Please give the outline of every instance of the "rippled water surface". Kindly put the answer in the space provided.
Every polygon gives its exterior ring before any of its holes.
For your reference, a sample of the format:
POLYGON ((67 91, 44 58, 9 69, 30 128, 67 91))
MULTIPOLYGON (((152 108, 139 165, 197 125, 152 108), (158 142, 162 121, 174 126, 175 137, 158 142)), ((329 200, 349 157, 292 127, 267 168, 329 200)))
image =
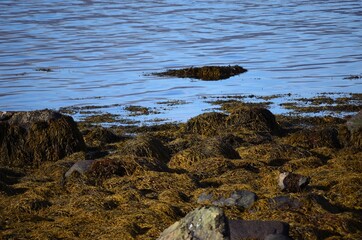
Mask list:
POLYGON ((39 0, 0 0, 0 110, 27 110, 73 106, 109 106, 102 109, 107 112, 118 113, 124 105, 154 106, 159 102, 170 100, 182 100, 186 103, 161 115, 172 120, 184 120, 209 107, 204 101, 205 96, 247 94, 265 95, 289 93, 305 96, 323 92, 362 92, 362 79, 347 80, 343 78, 350 75, 362 75, 362 1, 337 1, 227 0, 223 1, 209 0, 181 1, 176 0, 138 1, 75 0, 71 1, 39 0), (189 79, 162 78, 146 74, 174 68, 209 65, 230 65, 237 64, 247 68, 248 72, 226 80, 209 82, 189 79), (48 68, 53 71, 36 71, 40 68, 48 68))

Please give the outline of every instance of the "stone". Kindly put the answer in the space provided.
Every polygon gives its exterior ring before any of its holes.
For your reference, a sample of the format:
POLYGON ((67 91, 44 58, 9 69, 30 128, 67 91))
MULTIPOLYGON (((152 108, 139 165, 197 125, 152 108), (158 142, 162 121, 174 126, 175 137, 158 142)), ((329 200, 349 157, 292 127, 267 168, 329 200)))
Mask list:
POLYGON ((293 239, 288 236, 281 234, 270 234, 266 236, 264 240, 291 240, 293 239))
POLYGON ((280 174, 278 180, 278 184, 281 190, 287 192, 299 192, 303 190, 309 183, 311 178, 303 176, 299 174, 295 174, 290 172, 284 172, 280 174))
POLYGON ((292 197, 286 196, 278 196, 269 200, 271 207, 275 209, 285 210, 290 209, 297 209, 301 207, 302 205, 302 203, 297 199, 292 197))
POLYGON ((229 207, 236 207, 246 209, 251 207, 257 199, 257 195, 254 193, 250 191, 246 190, 238 190, 231 193, 230 197, 226 198, 222 197, 215 199, 215 198, 212 194, 202 193, 199 197, 197 201, 200 204, 208 204, 210 203, 215 206, 222 207, 226 206, 229 207))
POLYGON ((289 234, 289 224, 284 222, 276 221, 265 221, 253 220, 249 221, 245 220, 229 220, 230 240, 249 239, 265 239, 268 235, 273 234, 278 234, 286 236, 290 235, 289 234))
POLYGON ((177 222, 176 222, 168 228, 162 232, 158 240, 173 240, 177 239, 182 240, 211 239, 216 240, 229 240, 229 233, 228 222, 223 212, 220 208, 214 207, 201 207, 187 214, 184 218, 177 222))
POLYGON ((85 145, 83 138, 74 121, 71 117, 52 110, 38 110, 40 111, 20 112, 0 112, 0 165, 10 167, 22 167, 26 166, 37 167, 44 161, 56 161, 75 152, 81 151, 85 149, 85 145))

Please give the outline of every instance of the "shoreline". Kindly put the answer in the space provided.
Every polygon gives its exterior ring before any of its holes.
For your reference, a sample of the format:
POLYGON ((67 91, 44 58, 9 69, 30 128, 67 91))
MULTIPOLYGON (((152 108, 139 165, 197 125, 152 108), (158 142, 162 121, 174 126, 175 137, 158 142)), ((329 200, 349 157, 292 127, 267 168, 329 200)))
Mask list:
MULTIPOLYGON (((100 124, 104 119, 91 118, 77 123, 80 134, 86 145, 85 150, 77 151, 59 160, 43 160, 35 166, 23 167, 11 167, 1 164, 0 225, 2 238, 77 239, 92 238, 155 239, 168 227, 198 207, 215 205, 214 201, 204 200, 204 196, 211 196, 216 199, 226 198, 236 191, 251 191, 258 197, 249 207, 221 206, 228 219, 261 220, 274 220, 287 222, 290 226, 290 236, 294 239, 345 238, 358 239, 362 234, 358 226, 362 224, 360 217, 362 206, 359 190, 362 179, 361 156, 362 136, 360 127, 352 128, 348 124, 355 113, 346 118, 326 116, 274 115, 260 104, 246 103, 227 98, 219 101, 221 111, 211 111, 194 117, 183 123, 169 123, 137 126, 133 125, 104 127, 100 124), (303 190, 291 193, 283 191, 278 187, 278 174, 285 171, 292 172, 310 177, 310 184, 303 190), (79 171, 66 173, 76 162, 92 159, 93 163, 78 166, 79 171), (67 177, 63 185, 62 180, 65 173, 67 177)), ((303 99, 299 101, 309 103, 313 111, 322 109, 341 110, 332 98, 316 98, 312 100, 303 99)), ((340 106, 344 106, 347 101, 361 101, 361 93, 353 99, 345 99, 340 106)), ((133 108, 138 111, 147 111, 142 108, 133 108)))

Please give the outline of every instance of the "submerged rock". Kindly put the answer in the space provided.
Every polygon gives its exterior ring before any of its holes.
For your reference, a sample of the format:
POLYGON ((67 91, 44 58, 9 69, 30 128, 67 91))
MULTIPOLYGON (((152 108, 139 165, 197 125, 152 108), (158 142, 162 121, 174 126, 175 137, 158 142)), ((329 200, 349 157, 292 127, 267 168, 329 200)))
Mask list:
POLYGON ((280 188, 282 191, 291 192, 299 192, 303 190, 309 183, 311 178, 289 172, 284 172, 280 174, 278 180, 278 184, 280 188))
POLYGON ((44 161, 56 161, 77 151, 84 150, 85 146, 82 136, 78 129, 76 124, 71 117, 63 115, 58 112, 50 110, 40 110, 42 111, 20 112, 4 112, 0 113, 0 165, 21 167, 28 166, 37 166, 44 161))
POLYGON ((188 240, 203 239, 224 240, 229 239, 229 231, 227 219, 221 209, 216 207, 202 207, 195 210, 187 214, 184 218, 170 226, 170 227, 163 231, 158 239, 159 240, 173 240, 177 239, 188 240))
POLYGON ((241 67, 237 65, 233 66, 211 66, 195 67, 179 69, 171 69, 167 71, 159 73, 153 73, 154 75, 161 76, 170 76, 182 78, 193 78, 203 80, 219 80, 226 79, 239 74, 246 72, 247 70, 242 67, 241 67))

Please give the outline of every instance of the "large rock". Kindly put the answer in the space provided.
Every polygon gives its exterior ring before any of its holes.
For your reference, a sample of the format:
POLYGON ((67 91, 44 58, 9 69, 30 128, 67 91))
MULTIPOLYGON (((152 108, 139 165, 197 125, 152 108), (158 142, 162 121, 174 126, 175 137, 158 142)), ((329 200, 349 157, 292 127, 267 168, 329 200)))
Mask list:
POLYGON ((43 111, 19 112, 0 112, 0 165, 5 166, 14 166, 18 167, 29 166, 37 166, 44 161, 56 161, 70 154, 84 149, 85 145, 81 134, 72 118, 51 110, 41 110, 43 111))
POLYGON ((229 232, 228 223, 226 218, 223 212, 220 208, 214 207, 202 207, 195 210, 187 214, 184 218, 177 222, 172 225, 163 232, 157 240, 187 240, 206 239, 221 240, 225 240, 229 239, 229 232))
MULTIPOLYGON (((271 234, 276 235, 274 234, 282 235, 286 237, 285 239, 288 239, 289 231, 289 224, 283 222, 277 221, 265 221, 253 220, 249 221, 245 220, 229 220, 230 234, 230 240, 249 239, 279 239, 277 238, 271 238, 271 234)), ((283 238, 278 238, 281 239, 283 238)))
POLYGON ((274 134, 280 134, 282 129, 277 122, 274 115, 268 110, 264 108, 254 107, 242 107, 237 109, 233 110, 226 120, 227 126, 237 131, 241 129, 245 129, 260 133, 264 132, 274 134))

